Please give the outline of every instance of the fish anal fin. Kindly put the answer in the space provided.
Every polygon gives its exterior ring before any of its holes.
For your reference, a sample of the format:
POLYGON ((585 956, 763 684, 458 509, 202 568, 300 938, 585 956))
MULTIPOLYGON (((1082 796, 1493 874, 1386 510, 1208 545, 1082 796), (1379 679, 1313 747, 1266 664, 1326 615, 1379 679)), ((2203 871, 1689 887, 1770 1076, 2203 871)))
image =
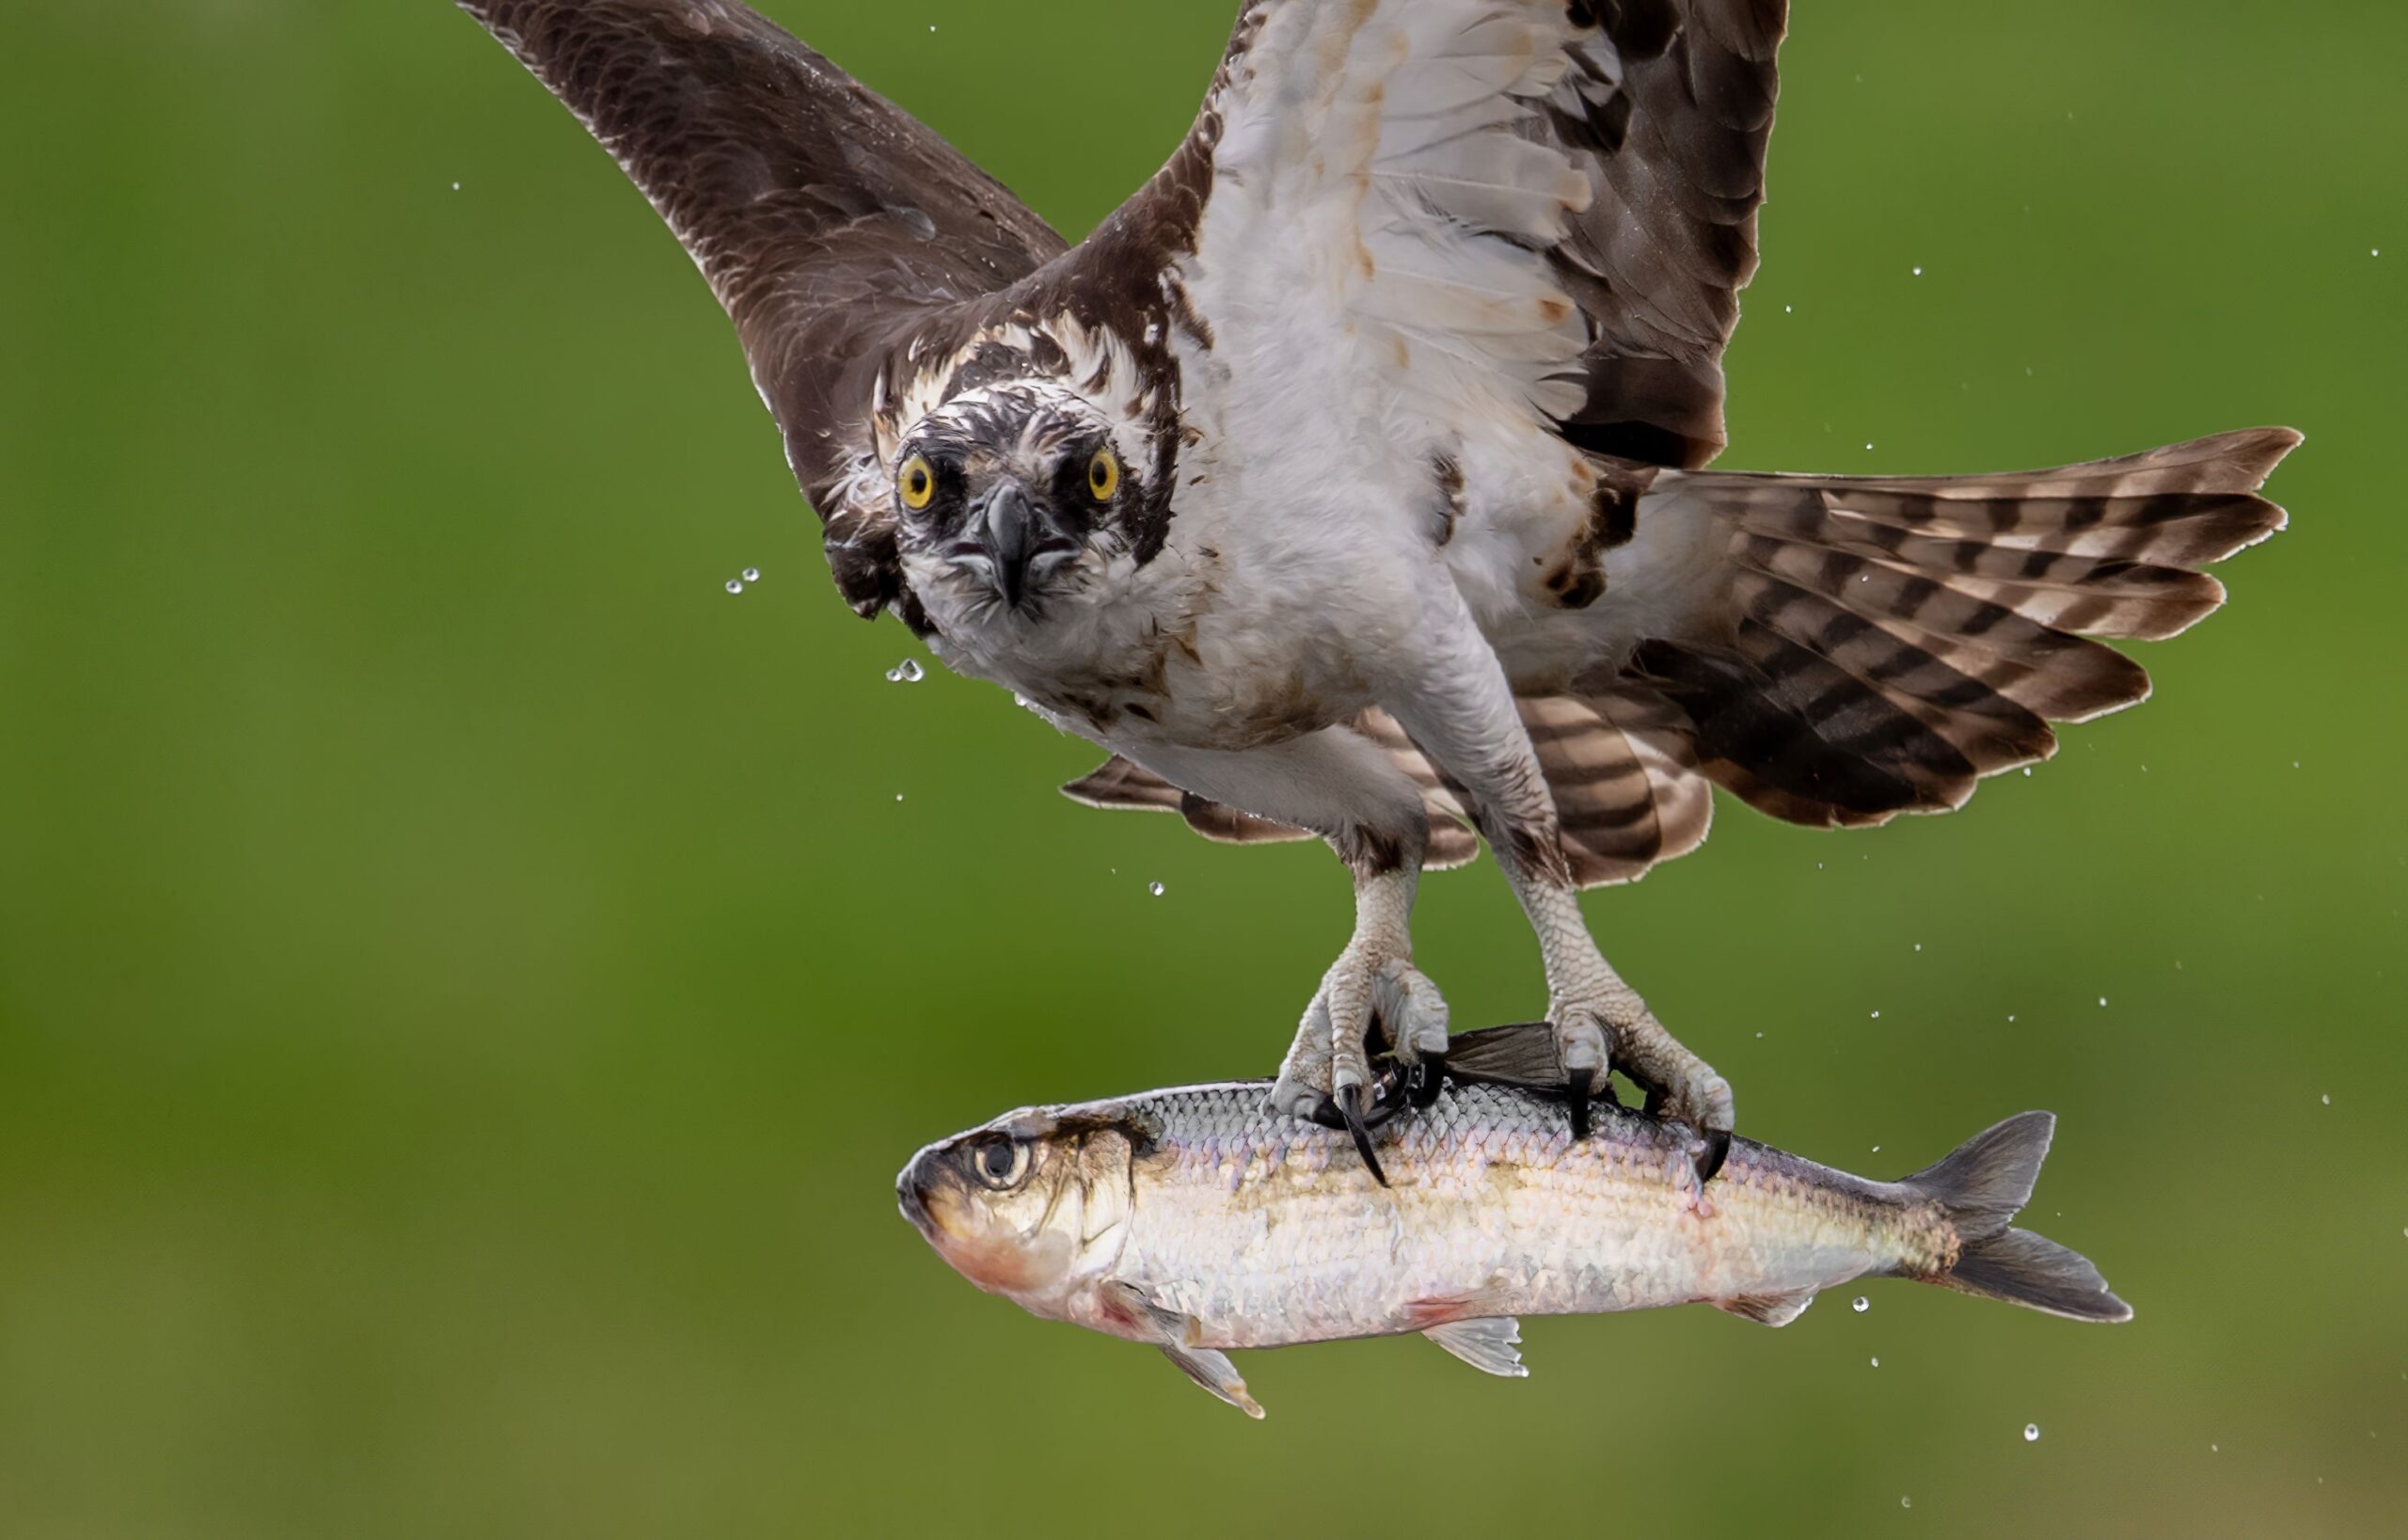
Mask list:
POLYGON ((1807 1289, 1793 1292, 1743 1295, 1713 1301, 1718 1309, 1767 1326, 1778 1327, 1786 1326, 1800 1316, 1815 1297, 1816 1290, 1807 1289))
POLYGON ((1486 1373, 1505 1377, 1527 1377, 1529 1372, 1517 1349, 1520 1342, 1518 1319, 1508 1316, 1455 1321, 1425 1329, 1423 1336, 1457 1358, 1486 1373))

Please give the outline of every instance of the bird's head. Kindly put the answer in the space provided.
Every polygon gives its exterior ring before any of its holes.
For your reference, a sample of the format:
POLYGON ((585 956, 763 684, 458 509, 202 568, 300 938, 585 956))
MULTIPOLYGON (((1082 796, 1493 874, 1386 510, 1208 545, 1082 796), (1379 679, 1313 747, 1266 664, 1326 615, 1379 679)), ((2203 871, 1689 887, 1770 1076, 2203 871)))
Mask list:
POLYGON ((967 389, 930 411, 904 434, 892 466, 896 549, 906 581, 930 613, 960 624, 1002 613, 1035 618, 1096 577, 1114 555, 1130 548, 1130 528, 1149 491, 1127 456, 1145 453, 1142 442, 1120 443, 1105 412, 1078 390, 1057 381, 1023 380, 967 389))

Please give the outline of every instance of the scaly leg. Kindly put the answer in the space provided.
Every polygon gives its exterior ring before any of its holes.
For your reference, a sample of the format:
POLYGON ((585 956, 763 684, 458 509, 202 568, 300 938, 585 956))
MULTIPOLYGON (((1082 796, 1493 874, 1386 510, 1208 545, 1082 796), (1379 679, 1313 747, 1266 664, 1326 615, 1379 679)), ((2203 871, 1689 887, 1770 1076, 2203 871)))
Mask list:
POLYGON ((1729 1083, 1674 1040, 1601 954, 1588 932, 1561 846, 1554 805, 1503 670, 1450 582, 1427 600, 1418 665, 1383 704, 1464 796, 1504 870, 1539 942, 1576 1132, 1586 1134, 1589 1097, 1613 1067, 1624 1071, 1672 1117, 1708 1133, 1701 1171, 1719 1167, 1735 1118, 1729 1083))
POLYGON ((1427 816, 1418 788, 1383 750, 1349 730, 1333 727, 1290 741, 1242 752, 1138 749, 1134 754, 1149 770, 1202 797, 1320 834, 1330 843, 1354 874, 1356 910, 1353 934, 1307 1008, 1272 1095, 1272 1106, 1293 1117, 1352 1128, 1369 1167, 1379 1169, 1363 1121, 1366 1090, 1372 1081, 1366 1039, 1376 1020, 1400 1061, 1434 1072, 1446 1051, 1449 1017, 1436 987, 1413 966, 1410 918, 1427 839, 1427 816))

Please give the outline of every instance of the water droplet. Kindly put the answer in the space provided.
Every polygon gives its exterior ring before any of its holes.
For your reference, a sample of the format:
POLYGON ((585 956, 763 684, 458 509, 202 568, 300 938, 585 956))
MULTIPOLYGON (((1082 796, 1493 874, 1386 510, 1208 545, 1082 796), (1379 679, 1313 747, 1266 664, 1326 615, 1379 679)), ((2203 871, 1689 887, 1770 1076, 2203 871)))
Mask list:
POLYGON ((457 192, 462 191, 462 183, 457 181, 453 181, 451 184, 451 190, 457 192))
POLYGON ((2099 1007, 2105 1008, 2108 1004, 2107 997, 2102 996, 2099 998, 2099 1007))
POLYGON ((744 590, 744 585, 740 579, 734 579, 727 580, 724 586, 727 593, 731 595, 740 595, 744 590))
POLYGON ((1869 1301, 1865 1296, 1860 1295, 1854 1298, 1851 1303, 1852 1310, 1859 1313, 1862 1313, 1869 1310, 1869 1301))
POLYGON ((1901 1502, 1902 1509, 1911 1509, 1911 1500, 1910 1496, 1902 1496, 1901 1502))
POLYGON ((1916 953, 1920 953, 1924 949, 1922 944, 1918 943, 1913 945, 1913 949, 1916 953))
POLYGON ((1152 897, 1160 897, 1165 894, 1165 884, 1158 880, 1149 883, 1148 890, 1152 897))
POLYGON ((760 580, 760 570, 754 567, 748 567, 741 573, 742 580, 748 584, 754 583, 760 580))
POLYGON ((1877 1009, 1870 1012, 1870 1019, 1875 1020, 1879 1020, 1881 1012, 1877 1009))
POLYGON ((1872 1152, 1878 1153, 1882 1147, 1877 1144, 1871 1147, 1872 1152))
POLYGON ((1912 276, 1919 277, 1923 276, 1924 270, 1922 266, 1918 265, 1912 268, 1912 276))
POLYGON ((907 659, 894 668, 887 671, 885 676, 888 682, 917 683, 925 677, 925 671, 915 659, 907 659))
POLYGON ((1790 305, 1784 304, 1784 313, 1794 313, 1794 305, 1790 305))
POLYGON ((2039 1437, 2040 1431, 2036 1423, 2027 1423, 2023 1431, 2023 1437, 2026 1442, 2036 1441, 2039 1437))
POLYGON ((2321 1104, 2328 1106, 2332 1104, 2332 1098, 2330 1093, 2324 1093, 2321 1097, 2321 1104))
POLYGON ((1871 1367, 1878 1369, 1880 1361, 1877 1356, 1870 1358, 1870 1363, 1871 1367))
POLYGON ((905 795, 901 793, 895 794, 895 801, 898 803, 902 802, 905 799, 905 795))

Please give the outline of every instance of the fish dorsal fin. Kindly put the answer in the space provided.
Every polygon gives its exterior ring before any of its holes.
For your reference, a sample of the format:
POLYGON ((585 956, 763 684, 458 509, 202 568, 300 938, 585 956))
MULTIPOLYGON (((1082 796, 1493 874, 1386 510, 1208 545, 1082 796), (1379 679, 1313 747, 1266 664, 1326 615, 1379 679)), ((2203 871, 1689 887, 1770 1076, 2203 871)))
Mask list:
POLYGON ((1719 1310, 1768 1326, 1779 1327, 1788 1325, 1801 1315, 1815 1297, 1816 1290, 1807 1289, 1789 1293, 1743 1295, 1713 1302, 1719 1310))
POLYGON ((1560 1094, 1565 1083, 1555 1029, 1545 1022, 1486 1028, 1458 1035, 1449 1044, 1447 1070, 1452 1079, 1527 1088, 1560 1094))
POLYGON ((1428 1328, 1423 1333, 1429 1340, 1461 1360, 1484 1373, 1503 1377, 1526 1377, 1529 1372, 1518 1352, 1519 1322, 1513 1317, 1493 1317, 1457 1321, 1428 1328))

